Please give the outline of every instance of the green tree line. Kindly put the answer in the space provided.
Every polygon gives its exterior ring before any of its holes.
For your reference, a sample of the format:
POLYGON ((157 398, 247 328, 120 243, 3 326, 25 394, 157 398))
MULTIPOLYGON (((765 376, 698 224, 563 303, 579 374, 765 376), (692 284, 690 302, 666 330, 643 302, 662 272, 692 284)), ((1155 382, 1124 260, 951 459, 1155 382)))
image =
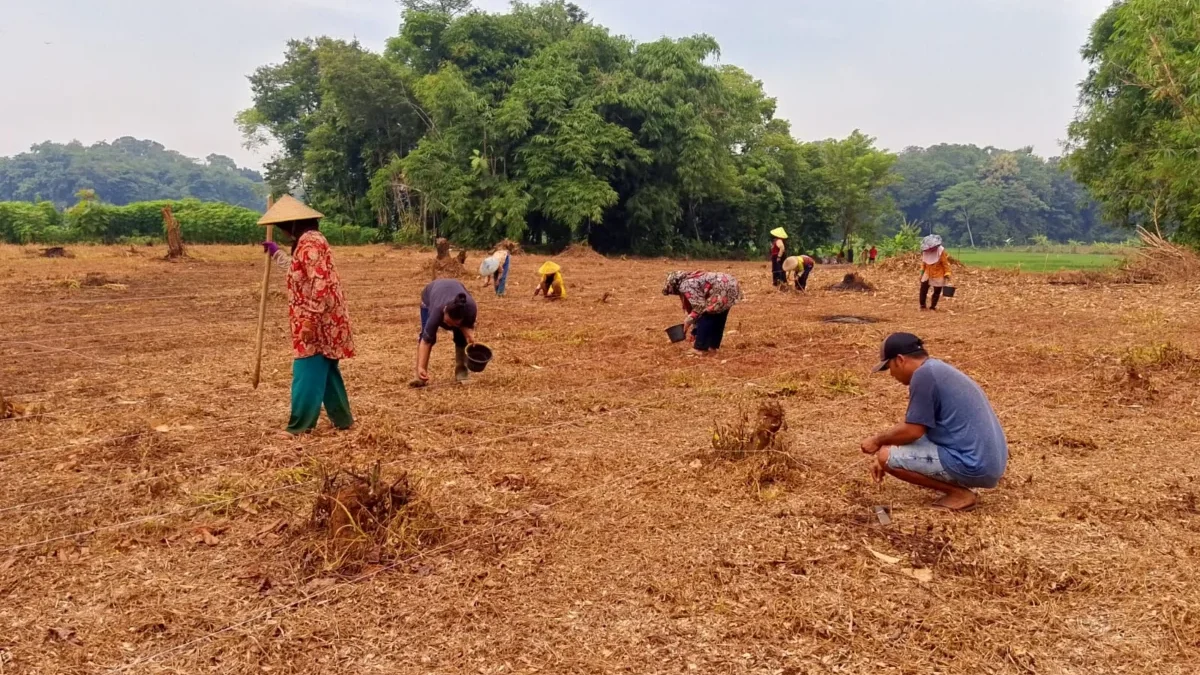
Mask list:
MULTIPOLYGON (((241 244, 257 243, 262 240, 265 231, 256 223, 261 216, 259 211, 221 202, 204 202, 196 199, 147 201, 118 206, 101 202, 92 190, 82 190, 78 195, 78 203, 62 211, 53 202, 0 202, 0 242, 16 244, 123 243, 150 239, 159 240, 165 236, 162 208, 170 206, 179 223, 185 243, 206 244, 214 243, 241 244)), ((373 228, 341 225, 332 222, 321 228, 331 242, 339 244, 366 244, 375 241, 377 232, 373 228)))
POLYGON ((966 145, 941 145, 928 148, 910 148, 901 153, 895 167, 897 181, 887 190, 897 210, 888 219, 890 232, 901 220, 919 224, 921 231, 937 233, 956 245, 995 246, 1025 243, 1041 236, 1057 242, 1118 240, 1128 235, 1109 228, 1101 218, 1100 207, 1072 177, 1059 158, 1043 159, 1033 154, 1030 148, 1012 151, 966 145))
POLYGON ((322 38, 291 41, 281 63, 261 67, 249 77, 255 105, 237 117, 250 145, 274 143, 280 151, 265 167, 272 192, 302 192, 317 209, 349 222, 373 222, 388 236, 417 240, 437 233, 467 244, 485 246, 505 237, 554 247, 585 240, 601 251, 702 254, 761 249, 773 227, 786 226, 803 247, 892 236, 906 220, 965 244, 994 245, 1041 236, 1060 241, 1109 238, 1094 205, 1056 159, 1043 161, 1027 149, 1014 152, 968 146, 943 146, 894 154, 883 151, 865 134, 815 142, 798 141, 759 81, 734 65, 718 65, 719 44, 705 35, 637 44, 592 23, 578 6, 566 2, 516 3, 506 15, 471 11, 469 2, 406 0, 400 32, 377 54, 353 42, 322 38))
POLYGON ((262 208, 265 202, 266 190, 260 174, 252 170, 238 167, 231 158, 211 153, 202 164, 153 141, 123 137, 110 142, 85 146, 78 142, 59 144, 48 142, 35 145, 28 152, 0 159, 0 201, 49 201, 61 209, 72 205, 78 192, 85 189, 93 190, 111 204, 124 205, 139 201, 192 198, 207 201, 218 201, 250 208, 262 208))
MULTIPOLYGON (((483 247, 505 237, 554 248, 582 240, 605 252, 721 254, 762 250, 771 228, 786 226, 802 248, 889 240, 899 233, 938 232, 957 245, 990 246, 1044 239, 1067 242, 1124 238, 1109 226, 1145 226, 1183 241, 1200 242, 1200 17, 1193 0, 1118 0, 1096 23, 1082 53, 1091 70, 1080 88, 1080 110, 1070 129, 1066 158, 1041 159, 1029 151, 950 144, 886 153, 866 134, 813 142, 798 141, 759 81, 735 66, 719 64, 719 45, 706 35, 637 44, 594 24, 578 6, 557 0, 535 4, 515 3, 508 14, 473 11, 468 0, 403 0, 402 25, 380 54, 352 42, 319 37, 290 42, 280 62, 257 69, 249 78, 254 105, 236 117, 248 143, 278 149, 265 168, 265 181, 217 154, 198 164, 149 141, 123 139, 95 146, 43 144, 0 163, 0 198, 31 203, 4 205, 0 235, 9 242, 71 237, 109 240, 160 232, 160 221, 149 206, 144 226, 113 210, 138 201, 179 196, 259 208, 264 192, 299 194, 329 216, 329 227, 368 225, 355 238, 423 242, 436 234, 483 247), (85 187, 112 203, 91 199, 63 211, 85 187)), ((230 242, 255 239, 255 229, 238 230, 245 215, 229 216, 230 242)), ((220 205, 188 207, 221 214, 220 205)))
POLYGON ((463 2, 408 2, 399 33, 381 54, 351 42, 322 38, 291 41, 281 63, 259 68, 250 78, 254 105, 237 117, 250 144, 274 143, 280 151, 266 166, 266 179, 273 192, 301 192, 318 210, 348 222, 373 222, 389 236, 418 239, 436 232, 464 244, 484 246, 506 238, 554 247, 585 240, 601 251, 716 253, 762 246, 770 229, 785 225, 806 247, 875 226, 885 208, 894 155, 877 149, 872 138, 857 132, 846 139, 804 144, 796 140, 760 81, 733 65, 718 65, 719 45, 706 35, 637 44, 592 23, 578 6, 568 3, 516 4, 505 15, 470 11, 463 2))

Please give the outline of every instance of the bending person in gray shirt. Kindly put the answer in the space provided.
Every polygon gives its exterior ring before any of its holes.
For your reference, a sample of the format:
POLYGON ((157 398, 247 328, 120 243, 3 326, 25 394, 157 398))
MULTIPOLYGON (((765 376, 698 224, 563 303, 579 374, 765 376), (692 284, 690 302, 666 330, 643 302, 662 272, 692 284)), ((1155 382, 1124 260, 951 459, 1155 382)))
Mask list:
POLYGON ((477 321, 478 309, 475 301, 461 282, 454 279, 438 279, 427 285, 422 292, 420 314, 421 326, 415 371, 415 378, 409 386, 423 387, 430 381, 428 367, 432 350, 437 341, 439 329, 452 331, 455 347, 455 378, 460 383, 466 382, 469 374, 466 359, 466 346, 475 343, 474 329, 477 321))
POLYGON ((1004 474, 1008 459, 1008 447, 1002 427, 985 394, 975 382, 949 364, 930 358, 920 338, 909 333, 896 333, 887 338, 881 351, 881 362, 874 372, 888 371, 897 381, 909 387, 909 403, 904 423, 862 441, 861 450, 877 457, 877 462, 872 465, 872 475, 879 483, 888 474, 906 482, 945 493, 933 506, 953 511, 971 510, 978 504, 978 497, 972 488, 994 488, 1004 474))

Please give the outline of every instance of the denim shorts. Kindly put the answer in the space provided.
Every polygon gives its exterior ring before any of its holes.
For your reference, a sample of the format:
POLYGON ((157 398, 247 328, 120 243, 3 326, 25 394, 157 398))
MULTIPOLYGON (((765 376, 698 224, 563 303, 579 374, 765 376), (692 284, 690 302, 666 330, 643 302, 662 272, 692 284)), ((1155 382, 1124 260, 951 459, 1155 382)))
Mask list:
POLYGON ((911 444, 890 448, 887 464, 889 468, 910 471, 936 480, 958 486, 958 481, 953 478, 946 471, 940 460, 938 446, 924 436, 911 444))

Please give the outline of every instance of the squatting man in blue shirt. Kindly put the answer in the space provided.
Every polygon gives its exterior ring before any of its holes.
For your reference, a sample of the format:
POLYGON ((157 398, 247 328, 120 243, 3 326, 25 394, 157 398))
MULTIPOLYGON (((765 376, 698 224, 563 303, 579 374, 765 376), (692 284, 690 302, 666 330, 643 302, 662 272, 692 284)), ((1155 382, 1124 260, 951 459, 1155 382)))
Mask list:
POLYGON ((881 350, 881 361, 874 372, 888 371, 897 381, 909 387, 909 403, 904 423, 863 440, 861 450, 878 458, 871 468, 872 477, 879 483, 889 474, 905 482, 944 493, 932 506, 952 511, 969 511, 980 501, 973 488, 994 488, 1004 473, 1008 459, 1007 442, 1000 422, 983 391, 974 381, 951 365, 930 357, 921 339, 909 333, 896 333, 887 338, 881 350))

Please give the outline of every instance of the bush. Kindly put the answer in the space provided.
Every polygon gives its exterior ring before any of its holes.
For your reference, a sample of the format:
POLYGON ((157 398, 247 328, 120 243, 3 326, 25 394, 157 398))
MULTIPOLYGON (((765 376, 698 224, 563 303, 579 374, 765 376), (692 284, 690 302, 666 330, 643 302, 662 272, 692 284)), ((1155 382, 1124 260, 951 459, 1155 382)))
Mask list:
MULTIPOLYGON (((89 195, 61 215, 51 203, 0 202, 0 241, 15 244, 57 244, 91 242, 116 243, 139 243, 164 240, 165 234, 162 209, 169 205, 179 222, 185 243, 204 244, 249 244, 261 241, 266 231, 257 224, 260 214, 250 209, 218 202, 205 202, 193 199, 148 201, 119 206, 104 204, 89 195)), ((331 243, 337 245, 366 245, 380 240, 378 229, 326 221, 321 228, 331 243)))
POLYGON ((42 241, 43 233, 52 228, 59 228, 62 224, 62 217, 51 202, 32 203, 22 202, 0 202, 0 241, 13 244, 24 244, 42 241))
POLYGON ((379 241, 379 231, 375 228, 339 224, 335 223, 326 223, 321 226, 321 231, 332 245, 350 246, 371 244, 379 241))

